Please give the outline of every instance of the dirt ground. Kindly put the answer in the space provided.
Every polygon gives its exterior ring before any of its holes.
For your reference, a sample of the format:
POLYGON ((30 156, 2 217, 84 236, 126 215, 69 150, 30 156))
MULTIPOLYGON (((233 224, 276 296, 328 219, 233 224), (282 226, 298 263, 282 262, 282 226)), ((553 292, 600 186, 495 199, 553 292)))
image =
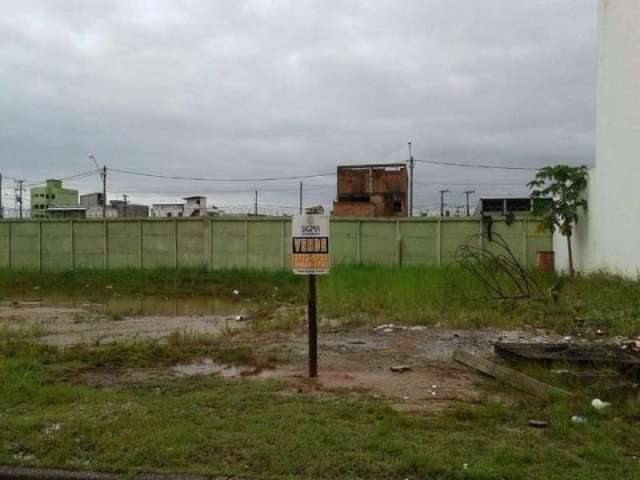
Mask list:
POLYGON ((563 341, 557 334, 537 329, 508 331, 490 329, 476 330, 458 330, 430 327, 409 327, 397 325, 381 325, 374 327, 342 328, 339 322, 325 322, 321 324, 319 340, 319 380, 311 383, 306 377, 307 355, 307 340, 302 318, 299 327, 289 331, 257 331, 251 328, 253 316, 240 306, 235 315, 167 315, 115 316, 102 313, 92 305, 70 307, 39 304, 19 303, 0 306, 0 329, 34 328, 43 342, 63 346, 79 343, 93 344, 128 339, 163 339, 176 331, 219 334, 233 342, 249 343, 262 352, 276 352, 287 361, 267 369, 219 364, 208 358, 201 358, 189 364, 175 365, 168 368, 103 370, 86 373, 80 381, 102 388, 117 388, 124 385, 185 376, 218 375, 231 381, 276 379, 287 383, 292 394, 329 395, 339 391, 385 399, 398 410, 433 412, 448 408, 460 401, 476 402, 482 399, 480 384, 485 378, 452 360, 453 351, 458 347, 485 356, 492 355, 494 341, 525 342, 563 341), (407 365, 407 371, 398 373, 390 368, 407 365))

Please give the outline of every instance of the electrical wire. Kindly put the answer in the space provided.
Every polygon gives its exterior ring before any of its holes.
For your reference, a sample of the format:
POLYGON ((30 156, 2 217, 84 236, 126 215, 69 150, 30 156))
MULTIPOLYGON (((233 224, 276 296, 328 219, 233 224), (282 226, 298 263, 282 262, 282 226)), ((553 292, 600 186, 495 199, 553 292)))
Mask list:
POLYGON ((494 169, 508 170, 531 171, 538 171, 540 167, 527 167, 505 166, 482 164, 474 164, 451 162, 439 161, 431 160, 413 159, 417 162, 428 164, 439 165, 443 166, 466 167, 471 168, 494 169))
POLYGON ((192 177, 174 176, 150 173, 107 168, 108 171, 131 175, 168 179, 177 180, 216 182, 255 182, 266 181, 289 180, 294 180, 332 176, 336 176, 335 172, 283 177, 242 178, 234 178, 222 179, 218 178, 192 177))

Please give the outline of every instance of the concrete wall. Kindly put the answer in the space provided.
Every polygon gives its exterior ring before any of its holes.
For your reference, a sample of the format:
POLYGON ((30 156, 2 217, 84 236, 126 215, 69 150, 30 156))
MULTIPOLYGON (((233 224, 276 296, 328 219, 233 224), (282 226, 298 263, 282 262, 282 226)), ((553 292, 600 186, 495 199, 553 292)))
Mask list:
MULTIPOLYGON (((50 270, 182 267, 226 268, 289 269, 291 249, 291 219, 275 217, 258 218, 254 217, 177 219, 46 221, 0 221, 0 268, 15 270, 50 270)), ((394 265, 443 265, 452 261, 457 247, 470 236, 481 231, 481 222, 474 217, 450 219, 331 219, 331 251, 333 265, 355 263, 394 265)), ((529 266, 535 266, 537 251, 551 249, 551 236, 535 234, 535 222, 519 219, 509 226, 501 219, 495 219, 492 230, 502 235, 510 244, 515 254, 529 266)))
MULTIPOLYGON (((596 166, 590 175, 588 191, 585 196, 589 204, 588 211, 577 226, 575 235, 576 267, 583 271, 604 270, 636 277, 640 271, 640 249, 636 246, 640 237, 640 113, 640 0, 598 0, 598 71, 597 75, 596 166)), ((565 238, 556 238, 559 269, 566 268, 565 238)))

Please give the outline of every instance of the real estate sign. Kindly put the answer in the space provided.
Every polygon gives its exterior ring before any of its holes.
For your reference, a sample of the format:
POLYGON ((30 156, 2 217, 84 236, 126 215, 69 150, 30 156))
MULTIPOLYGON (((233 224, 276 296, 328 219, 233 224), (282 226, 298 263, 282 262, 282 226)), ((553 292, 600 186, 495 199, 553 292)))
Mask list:
POLYGON ((328 274, 330 267, 330 256, 329 235, 330 227, 329 216, 323 215, 301 215, 293 217, 292 226, 292 267, 295 274, 313 275, 322 274, 328 274))

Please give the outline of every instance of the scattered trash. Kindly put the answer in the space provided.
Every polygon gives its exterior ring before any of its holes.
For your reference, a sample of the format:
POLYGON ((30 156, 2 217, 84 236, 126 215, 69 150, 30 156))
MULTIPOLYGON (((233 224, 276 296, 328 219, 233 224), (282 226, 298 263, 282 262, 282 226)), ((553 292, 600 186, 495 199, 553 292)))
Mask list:
POLYGON ((391 328, 387 328, 382 331, 385 333, 389 333, 393 332, 393 329, 391 328))
POLYGON ((407 401, 408 399, 409 401, 409 397, 405 396, 403 396, 403 400, 407 401))
POLYGON ((436 392, 434 391, 432 391, 431 394, 432 396, 436 396, 436 392))
POLYGON ((600 335, 600 336, 605 334, 605 332, 603 330, 599 329, 596 330, 596 335, 600 335))
POLYGON ((236 315, 235 318, 236 321, 240 321, 244 320, 244 317, 241 315, 236 315))
POLYGON ((396 366, 391 366, 390 369, 392 372, 399 373, 403 373, 411 370, 412 368, 412 366, 408 365, 400 365, 396 366))
POLYGON ((463 463, 462 467, 463 467, 464 470, 467 470, 468 469, 468 465, 467 463, 463 463))
POLYGON ((528 421, 528 425, 531 427, 536 428, 547 428, 549 424, 547 421, 537 420, 532 419, 528 421))
POLYGON ((563 336, 563 340, 568 342, 569 340, 570 342, 572 337, 568 336, 565 336, 564 338, 563 336))
POLYGON ((238 296, 240 293, 238 290, 233 290, 233 295, 238 296))
POLYGON ((575 423, 585 423, 587 422, 587 418, 582 416, 577 415, 571 417, 571 421, 575 423))
POLYGON ((597 398, 593 400, 591 404, 593 408, 597 410, 601 410, 610 406, 610 403, 608 402, 603 401, 597 398))
POLYGON ((408 328, 410 329, 408 330, 413 331, 422 331, 426 330, 427 327, 423 326, 413 326, 408 328))
POLYGON ((35 286, 34 285, 33 290, 38 290, 41 288, 39 286, 35 286))
POLYGON ((108 289, 113 289, 113 286, 111 285, 106 285, 105 288, 108 289))

